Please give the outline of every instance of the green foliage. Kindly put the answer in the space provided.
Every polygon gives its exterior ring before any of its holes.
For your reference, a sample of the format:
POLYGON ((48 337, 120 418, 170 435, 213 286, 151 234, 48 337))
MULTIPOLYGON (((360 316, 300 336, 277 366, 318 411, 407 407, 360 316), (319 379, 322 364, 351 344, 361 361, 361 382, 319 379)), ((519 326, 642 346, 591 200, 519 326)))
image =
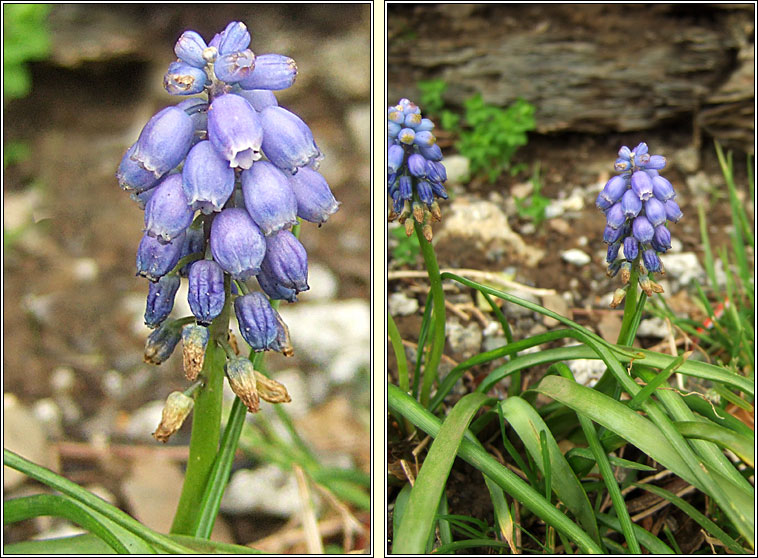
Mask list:
POLYGON ((38 60, 46 58, 50 51, 50 35, 47 25, 47 16, 52 6, 45 4, 4 4, 3 9, 4 20, 3 31, 3 87, 5 100, 24 97, 28 94, 31 87, 31 79, 25 63, 31 60, 38 60))
POLYGON ((545 220, 545 211, 550 203, 550 199, 541 195, 541 188, 542 186, 539 174, 539 161, 534 166, 531 182, 533 187, 532 194, 522 198, 514 197, 518 214, 521 218, 532 220, 537 227, 545 220))
POLYGON ((459 134, 460 140, 456 145, 460 153, 469 159, 471 172, 475 174, 485 172, 490 182, 494 182, 506 169, 516 173, 517 169, 511 167, 511 159, 519 147, 526 145, 528 140, 527 133, 535 128, 534 106, 520 98, 506 109, 485 103, 481 95, 477 94, 464 102, 465 113, 463 126, 459 134))
POLYGON ((392 256, 394 260, 404 265, 414 265, 420 252, 419 246, 415 231, 410 236, 406 236, 404 227, 398 227, 389 230, 389 234, 399 242, 392 250, 392 256))
POLYGON ((461 154, 469 159, 471 174, 485 174, 493 184, 503 172, 509 171, 513 174, 522 169, 518 166, 511 166, 511 160, 518 148, 527 144, 528 140, 527 133, 535 129, 535 107, 523 99, 519 99, 505 109, 491 104, 485 103, 480 93, 464 100, 464 112, 462 116, 445 109, 443 97, 447 85, 442 79, 418 82, 420 105, 429 113, 439 117, 440 128, 453 132, 459 138, 455 145, 461 154))

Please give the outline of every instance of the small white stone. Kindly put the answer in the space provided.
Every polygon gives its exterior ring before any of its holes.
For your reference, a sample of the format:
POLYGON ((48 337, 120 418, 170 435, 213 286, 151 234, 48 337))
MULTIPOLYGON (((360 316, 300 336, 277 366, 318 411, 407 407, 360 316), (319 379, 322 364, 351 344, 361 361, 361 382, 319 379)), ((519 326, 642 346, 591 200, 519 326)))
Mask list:
POLYGON ((663 254, 659 256, 666 270, 666 274, 669 279, 676 279, 680 285, 687 285, 694 279, 700 281, 705 279, 705 273, 699 262, 695 253, 690 252, 675 254, 663 254))
POLYGON ((220 508, 223 512, 235 515, 247 514, 253 511, 263 512, 273 515, 287 517, 297 514, 300 510, 301 502, 294 474, 285 472, 275 465, 267 465, 253 470, 243 469, 233 473, 223 497, 220 508))
POLYGON ((63 393, 68 392, 73 388, 75 381, 75 373, 72 367, 64 366, 59 366, 53 370, 50 379, 50 386, 54 393, 63 393))
POLYGON ((451 348, 454 352, 459 353, 466 357, 472 356, 480 351, 482 340, 482 332, 477 323, 472 323, 467 326, 463 326, 457 320, 451 320, 446 323, 446 333, 448 342, 451 348))
POLYGON ((446 183, 452 185, 459 184, 467 180, 469 173, 469 167, 470 163, 468 158, 460 155, 451 155, 446 157, 443 162, 446 170, 448 179, 446 183))
POLYGON ((99 267, 96 261, 92 258, 78 258, 72 261, 72 273, 77 280, 84 282, 90 282, 96 279, 99 274, 99 267))
POLYGON ((597 359, 577 359, 568 361, 568 366, 573 374, 575 379, 578 383, 587 387, 593 387, 605 371, 606 367, 605 363, 601 360, 597 359))
POLYGON ((327 267, 317 262, 309 262, 308 269, 308 280, 309 290, 303 292, 298 295, 298 300, 304 302, 316 300, 330 300, 336 298, 339 285, 339 281, 333 272, 327 267))
POLYGON ((389 296, 388 301, 388 309, 391 316, 406 316, 414 314, 419 310, 419 305, 417 299, 412 297, 408 297, 404 292, 396 292, 389 296))
POLYGON ((662 318, 655 317, 650 319, 641 320, 636 334, 641 337, 649 337, 663 339, 668 333, 668 327, 666 323, 662 318))
POLYGON ((562 259, 567 262, 575 265, 580 267, 586 265, 591 262, 591 258, 588 254, 581 250, 577 249, 571 249, 563 251, 560 255, 562 259))

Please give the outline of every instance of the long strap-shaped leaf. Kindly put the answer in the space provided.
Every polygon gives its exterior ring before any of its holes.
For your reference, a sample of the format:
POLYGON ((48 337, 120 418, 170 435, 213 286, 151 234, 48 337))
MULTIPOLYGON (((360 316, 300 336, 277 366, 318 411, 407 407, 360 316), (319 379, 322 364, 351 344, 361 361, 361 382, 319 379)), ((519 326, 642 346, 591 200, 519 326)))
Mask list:
MULTIPOLYGON (((563 533, 578 545, 582 552, 589 554, 602 554, 602 549, 590 536, 564 514, 558 510, 540 494, 515 474, 502 465, 493 457, 486 452, 477 441, 468 439, 468 434, 460 445, 458 456, 486 475, 504 489, 506 493, 516 499, 536 515, 563 533)), ((434 437, 438 435, 440 428, 440 420, 425 409, 411 397, 392 384, 388 384, 388 406, 403 415, 418 427, 434 437)))
POLYGON ((552 434, 542 419, 532 406, 520 397, 511 397, 500 403, 504 416, 516 432, 533 459, 544 475, 543 458, 539 435, 544 432, 546 439, 552 479, 551 484, 553 490, 558 497, 569 509, 579 521, 587 532, 600 544, 600 538, 592 507, 586 494, 579 481, 560 450, 552 434))
POLYGON ((430 449, 410 494, 408 503, 393 542, 393 554, 421 554, 425 552, 425 547, 434 523, 436 511, 449 474, 465 432, 475 413, 489 399, 483 394, 470 393, 463 397, 453 408, 444 422, 430 449))

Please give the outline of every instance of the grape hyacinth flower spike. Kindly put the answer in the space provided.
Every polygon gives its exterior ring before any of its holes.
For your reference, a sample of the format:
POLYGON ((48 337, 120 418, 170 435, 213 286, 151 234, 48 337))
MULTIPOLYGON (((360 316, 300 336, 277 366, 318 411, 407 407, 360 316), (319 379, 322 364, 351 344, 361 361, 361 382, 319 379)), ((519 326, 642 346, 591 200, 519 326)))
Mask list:
MULTIPOLYGON (((321 226, 340 206, 317 167, 323 157, 305 120, 278 103, 275 92, 294 86, 298 71, 295 61, 282 54, 254 54, 250 33, 243 22, 232 21, 208 42, 192 29, 181 34, 174 47, 176 59, 168 62, 163 86, 168 93, 183 100, 156 112, 126 151, 115 173, 118 181, 144 212, 144 233, 137 251, 137 274, 149 280, 144 323, 153 330, 146 342, 145 361, 157 365, 168 359, 181 339, 185 376, 194 384, 183 393, 169 397, 166 416, 155 436, 164 442, 181 424, 204 381, 205 351, 213 344, 228 354, 227 378, 252 412, 258 410, 258 397, 274 404, 291 400, 285 387, 253 370, 251 362, 236 349, 229 327, 230 315, 237 315, 243 336, 254 351, 277 351, 289 357, 293 352, 287 327, 276 308, 280 301, 296 302, 296 294, 307 289, 307 253, 292 231, 303 219, 321 226), (174 299, 183 277, 188 283, 188 300, 192 315, 179 318, 168 317, 174 310, 174 299)), ((439 182, 441 171, 428 173, 439 182)), ((422 146, 431 142, 421 134, 422 146)))
POLYGON ((405 97, 397 105, 388 107, 388 194, 390 198, 389 221, 398 220, 401 224, 405 224, 406 233, 409 237, 413 230, 413 220, 421 225, 425 238, 431 242, 432 236, 431 222, 440 221, 441 215, 439 205, 436 198, 447 199, 448 195, 444 183, 447 179, 446 169, 441 162, 442 154, 432 130, 434 126, 433 122, 427 118, 422 118, 420 108, 405 97))
POLYGON ((666 166, 666 157, 648 154, 648 145, 641 143, 631 151, 626 145, 620 148, 614 167, 618 174, 608 181, 596 199, 596 206, 606 214, 606 226, 603 240, 608 244, 607 259, 609 276, 615 276, 620 270, 624 287, 616 290, 611 306, 616 307, 624 298, 631 276, 632 266, 637 265, 639 270, 638 280, 642 288, 649 297, 655 292, 662 293, 663 288, 649 278, 649 273, 665 273, 659 255, 671 248, 671 236, 667 222, 677 223, 683 215, 674 199, 676 194, 671 183, 658 173, 666 166), (623 246, 623 258, 619 254, 623 246))

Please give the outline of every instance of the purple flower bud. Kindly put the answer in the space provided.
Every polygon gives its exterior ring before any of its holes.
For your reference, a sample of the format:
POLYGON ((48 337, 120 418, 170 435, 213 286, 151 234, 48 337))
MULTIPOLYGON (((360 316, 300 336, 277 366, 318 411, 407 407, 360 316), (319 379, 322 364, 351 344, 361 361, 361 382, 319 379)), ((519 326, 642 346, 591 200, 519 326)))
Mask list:
POLYGON ((413 195, 412 188, 412 180, 410 176, 406 175, 402 175, 399 179, 399 187, 400 197, 404 200, 411 200, 413 195))
POLYGON ((605 226, 603 240, 607 244, 611 244, 615 242, 621 238, 624 234, 625 229, 624 227, 614 228, 608 225, 605 226))
POLYGON ((167 107, 153 116, 143 129, 135 145, 135 149, 131 157, 145 169, 152 172, 156 177, 160 177, 175 167, 183 160, 190 148, 194 135, 194 127, 192 119, 182 110, 175 107, 167 107))
POLYGON ((441 183, 432 181, 430 182, 434 195, 443 199, 448 199, 448 195, 445 187, 441 183))
POLYGON ((642 254, 642 260, 644 264, 646 269, 651 272, 656 272, 660 271, 661 267, 661 263, 659 258, 655 250, 651 249, 645 249, 642 254))
POLYGON ((653 190, 654 195, 659 201, 664 202, 675 197, 676 194, 671 183, 665 178, 661 176, 656 176, 652 178, 653 190))
POLYGON ((642 170, 651 178, 651 181, 654 177, 659 176, 659 174, 658 170, 650 169, 645 169, 642 170))
POLYGON ((429 205, 434 201, 434 197, 431 185, 428 181, 421 180, 416 183, 416 188, 419 198, 424 204, 429 205))
POLYGON ((277 54, 264 54, 255 57, 255 67, 251 73, 245 78, 240 81, 240 86, 244 89, 279 90, 287 89, 293 85, 297 75, 298 70, 295 61, 291 58, 277 54))
POLYGON ((146 277, 152 281, 156 281, 173 269, 180 258, 184 241, 184 232, 172 241, 164 245, 154 238, 145 234, 142 239, 138 248, 136 261, 137 269, 137 275, 146 277))
POLYGON ((396 138, 401 130, 401 126, 389 120, 387 124, 388 140, 391 138, 396 138))
POLYGON ((297 216, 304 220, 318 224, 325 223, 329 217, 338 210, 340 203, 334 197, 324 177, 319 173, 305 166, 295 174, 288 177, 289 183, 294 193, 297 203, 297 216))
POLYGON ((221 312, 225 303, 224 280, 224 272, 216 262, 209 260, 200 260, 192 263, 189 273, 188 303, 193 314, 201 325, 210 324, 221 312))
POLYGON ((405 120, 405 116, 403 112, 391 108, 388 112, 388 121, 395 123, 399 125, 404 125, 405 120))
POLYGON ((267 158, 280 169, 290 171, 293 175, 299 167, 309 166, 315 169, 322 156, 313 138, 310 128, 296 115, 281 107, 268 107, 261 112, 261 121, 264 133, 263 138, 262 149, 267 158))
POLYGON ((616 259, 608 266, 607 275, 610 277, 615 277, 618 273, 622 266, 624 262, 620 259, 616 259))
POLYGON ((188 64, 197 68, 205 68, 206 62, 203 56, 203 52, 207 47, 206 43, 200 35, 194 31, 185 31, 179 38, 175 44, 174 51, 178 58, 188 64))
POLYGON ((407 166, 411 174, 414 176, 422 178, 426 176, 426 161, 422 155, 414 153, 409 156, 407 166))
POLYGON ((187 156, 182 172, 182 187, 187 200, 193 210, 200 210, 205 214, 221 211, 224 205, 234 191, 235 177, 234 169, 230 168, 228 162, 222 158, 209 141, 201 141, 192 148, 187 156))
POLYGON ((218 51, 220 55, 224 55, 243 50, 249 47, 250 41, 250 35, 244 23, 235 21, 229 23, 225 29, 221 34, 220 40, 218 44, 218 51))
POLYGON ((642 207, 642 203, 636 193, 632 190, 627 190, 622 197, 620 203, 623 214, 626 218, 633 218, 640 214, 642 207))
POLYGON ((621 243, 617 241, 608 246, 607 253, 606 262, 610 264, 617 258, 619 251, 621 243))
POLYGON ((432 132, 428 131, 423 131, 419 132, 417 131, 413 140, 414 144, 419 146, 430 147, 436 143, 436 138, 432 132))
POLYGON ((182 186, 182 175, 173 173, 162 180, 146 205, 144 220, 146 233, 164 243, 171 241, 186 230, 192 222, 193 216, 193 211, 189 205, 182 186))
POLYGON ((415 137, 415 132, 413 129, 405 127, 398 134, 398 140, 402 143, 410 146, 413 142, 415 137))
POLYGON ((174 62, 169 65, 167 73, 164 76, 164 87, 169 94, 174 95, 193 95, 202 92, 209 81, 204 70, 183 62, 174 62))
POLYGON ((252 292, 246 295, 236 298, 234 302, 235 313, 239 324, 240 332, 245 340, 255 352, 269 350, 275 342, 278 333, 279 325, 277 314, 264 294, 257 292, 252 292))
POLYGON ((421 123, 422 119, 421 115, 417 113, 405 114, 404 125, 415 130, 416 130, 417 126, 421 123))
POLYGON ((671 248, 671 237, 670 232, 665 225, 661 224, 656 227, 651 243, 654 249, 658 252, 664 253, 671 248))
POLYGON ((208 110, 208 139, 225 160, 229 161, 229 166, 249 169, 261 156, 261 145, 263 138, 263 128, 258 114, 246 100, 238 95, 229 93, 216 98, 208 110))
POLYGON ((628 146, 623 146, 619 149, 618 153, 618 157, 622 159, 629 160, 631 159, 632 153, 628 146))
MULTIPOLYGON (((204 229, 201 222, 199 226, 191 225, 186 231, 182 249, 180 256, 180 259, 191 254, 204 254, 205 250, 205 240, 204 229)), ((180 276, 187 277, 191 263, 183 266, 179 271, 180 276)))
POLYGON ((211 252, 215 261, 235 279, 245 280, 259 272, 266 250, 266 244, 263 235, 246 210, 239 208, 229 208, 223 210, 215 216, 211 229, 210 242, 211 252))
POLYGON ((290 302, 295 302, 297 299, 297 291, 282 285, 274 278, 264 271, 263 270, 255 276, 261 288, 271 300, 276 300, 281 299, 290 302))
POLYGON ((269 161, 259 161, 253 165, 251 169, 243 171, 241 175, 242 188, 246 209, 265 236, 286 227, 297 224, 297 200, 286 175, 269 161))
POLYGON ((388 149, 388 173, 392 173, 397 172, 402 165, 405 156, 405 152, 402 146, 396 144, 392 144, 388 149))
POLYGON ((434 129, 435 125, 430 119, 426 118, 422 118, 420 124, 415 128, 416 132, 430 131, 434 129))
POLYGON ((144 356, 145 363, 159 365, 170 357, 179 341, 181 337, 181 328, 177 326, 175 321, 169 320, 163 323, 160 327, 152 332, 148 337, 146 341, 144 356))
POLYGON ((207 115, 208 103, 201 98, 191 98, 174 105, 189 115, 193 122, 195 132, 193 139, 193 145, 207 137, 207 115))
POLYGON ((307 255, 304 247, 290 231, 281 230, 266 238, 266 252, 261 267, 269 276, 285 287, 301 292, 309 289, 307 282, 308 267, 307 262, 307 255))
POLYGON ((601 209, 606 209, 615 203, 620 200, 625 191, 628 189, 627 178, 623 176, 618 175, 611 178, 606 184, 600 193, 596 201, 596 205, 601 209))
POLYGON ((419 146, 419 153, 424 156, 427 160, 434 161, 441 161, 443 157, 442 154, 441 149, 437 143, 436 143, 429 147, 423 146, 419 146))
POLYGON ((132 159, 137 144, 133 144, 127 151, 123 157, 116 174, 120 186, 125 190, 133 190, 137 193, 145 192, 158 184, 159 178, 154 173, 143 168, 139 163, 132 159))
POLYGON ((624 252, 625 258, 629 261, 633 261, 637 258, 638 254, 638 250, 639 246, 637 240, 632 236, 627 236, 624 240, 624 252))
POLYGON ((272 91, 259 89, 253 89, 249 90, 241 89, 239 91, 235 91, 236 94, 246 99, 255 110, 259 112, 270 106, 278 106, 278 102, 275 95, 272 91))
POLYGON ((652 197, 645 202, 645 211, 647 218, 654 227, 665 223, 666 219, 666 213, 664 204, 656 198, 652 197))
POLYGON ((645 201, 653 196, 652 185, 650 177, 642 171, 637 171, 632 174, 631 181, 632 189, 641 201, 645 201))
POLYGON ((623 206, 623 197, 621 202, 619 202, 613 205, 606 213, 607 225, 613 229, 617 229, 623 225, 626 221, 626 217, 625 212, 623 206))
POLYGON ((135 201, 140 209, 144 211, 146 205, 149 200, 152 196, 154 189, 150 189, 138 193, 133 191, 130 195, 130 198, 135 201))
POLYGON ((180 285, 181 279, 176 275, 165 275, 156 282, 149 282, 146 308, 144 316, 145 325, 151 328, 156 328, 168 317, 173 308, 175 295, 180 285))
POLYGON ((614 170, 617 172, 623 172, 628 170, 631 168, 631 164, 629 160, 621 158, 618 158, 614 164, 614 170))
POLYGON ((677 203, 672 199, 668 199, 664 205, 667 219, 671 221, 676 223, 681 219, 683 215, 677 203))
POLYGON ((240 82, 251 76, 258 62, 258 60, 250 49, 246 49, 239 51, 235 51, 218 57, 214 65, 215 74, 218 79, 227 83, 235 83, 240 82))
POLYGON ((666 165, 666 160, 664 156, 656 155, 652 155, 648 161, 644 165, 645 169, 658 170, 663 169, 666 165))
POLYGON ((433 161, 426 161, 426 176, 432 181, 441 183, 447 181, 447 176, 445 166, 441 163, 433 161))
POLYGON ((226 364, 225 371, 229 385, 234 393, 242 402, 250 413, 257 413, 260 408, 260 396, 257 389, 257 384, 254 367, 251 361, 246 358, 233 356, 226 364))
POLYGON ((646 143, 643 142, 639 144, 634 148, 633 152, 635 156, 639 156, 644 155, 648 153, 648 147, 646 143))
POLYGON ((639 243, 649 243, 653 237, 654 232, 654 228, 646 216, 640 215, 632 221, 632 233, 639 243))

